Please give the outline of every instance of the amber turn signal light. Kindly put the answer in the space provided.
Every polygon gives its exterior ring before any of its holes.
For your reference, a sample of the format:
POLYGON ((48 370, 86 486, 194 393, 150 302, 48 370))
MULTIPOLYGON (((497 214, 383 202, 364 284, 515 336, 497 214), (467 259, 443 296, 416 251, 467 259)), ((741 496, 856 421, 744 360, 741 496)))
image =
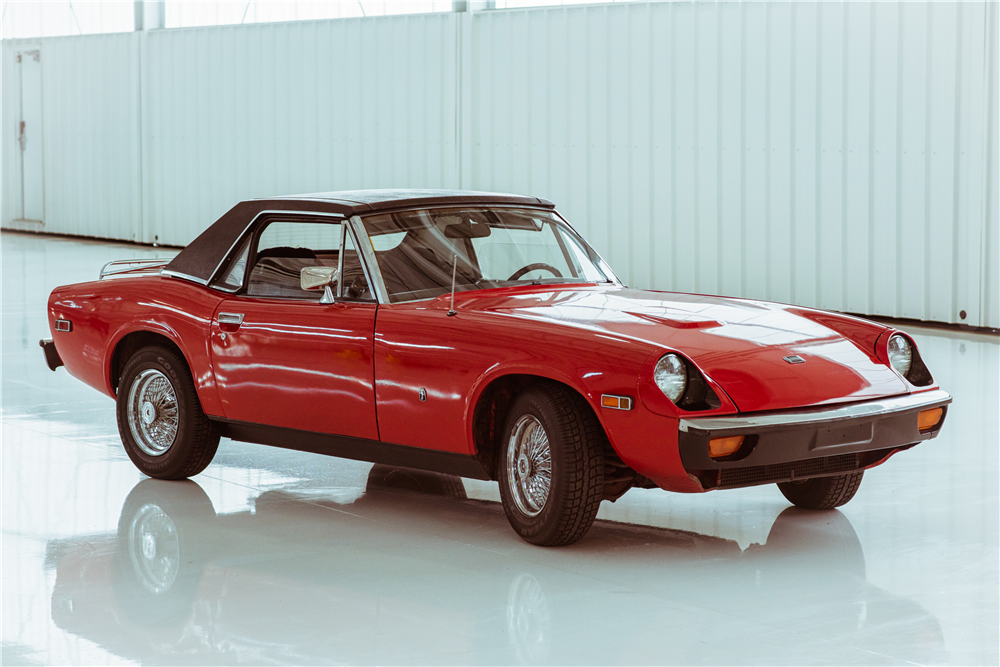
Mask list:
POLYGON ((745 439, 744 435, 711 439, 709 442, 709 453, 712 458, 720 458, 728 456, 738 451, 745 439))
POLYGON ((922 411, 918 415, 918 430, 921 432, 925 432, 934 428, 940 422, 943 415, 943 408, 940 407, 922 411))
POLYGON ((632 398, 625 396, 610 395, 604 394, 601 398, 602 407, 623 410, 632 410, 632 398))

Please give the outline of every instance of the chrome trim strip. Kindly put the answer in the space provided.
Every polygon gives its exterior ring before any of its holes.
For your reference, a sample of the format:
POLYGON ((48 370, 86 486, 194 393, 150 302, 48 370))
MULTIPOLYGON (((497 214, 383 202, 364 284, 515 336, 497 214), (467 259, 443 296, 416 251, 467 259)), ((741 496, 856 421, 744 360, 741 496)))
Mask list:
POLYGON ((198 284, 207 285, 215 280, 219 272, 230 257, 233 251, 244 238, 248 230, 252 228, 257 219, 264 215, 271 214, 299 215, 327 217, 345 219, 344 214, 336 214, 320 212, 289 210, 282 210, 268 209, 257 213, 237 236, 234 242, 224 255, 220 262, 210 275, 209 279, 203 282, 199 279, 194 279, 190 276, 186 276, 182 274, 173 274, 179 277, 184 277, 195 280, 198 284))
POLYGON ((159 274, 190 281, 200 285, 207 286, 208 281, 186 274, 171 270, 161 269, 159 274))
POLYGON ((952 397, 942 389, 932 391, 874 400, 845 406, 802 411, 752 414, 745 416, 708 417, 691 419, 685 418, 679 420, 679 430, 683 432, 701 432, 724 431, 737 429, 750 430, 768 427, 805 425, 817 423, 879 417, 899 412, 952 403, 952 397))
POLYGON ((363 258, 362 265, 366 272, 366 276, 378 302, 385 305, 390 303, 387 291, 374 252, 373 246, 362 221, 359 215, 354 215, 349 220, 357 247, 363 258))

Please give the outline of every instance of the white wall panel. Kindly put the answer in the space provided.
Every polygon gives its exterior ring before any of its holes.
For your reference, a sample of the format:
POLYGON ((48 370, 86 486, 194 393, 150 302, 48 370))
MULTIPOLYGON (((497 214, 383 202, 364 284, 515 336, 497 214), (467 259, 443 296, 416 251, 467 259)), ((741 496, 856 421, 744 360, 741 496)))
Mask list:
POLYGON ((1000 56, 998 28, 1000 23, 1000 8, 995 2, 987 6, 987 65, 986 80, 989 86, 987 111, 988 127, 987 160, 986 178, 988 190, 988 204, 986 208, 983 250, 983 269, 980 276, 983 287, 983 315, 980 319, 985 326, 1000 327, 1000 163, 1000 143, 998 143, 1000 111, 998 92, 1000 85, 1000 56))
POLYGON ((568 7, 481 13, 473 21, 470 133, 474 148, 471 187, 528 192, 554 199, 630 284, 641 287, 738 295, 886 316, 1000 327, 994 274, 998 256, 995 194, 996 70, 985 49, 995 49, 995 7, 980 3, 661 3, 568 7))
POLYGON ((140 179, 138 135, 139 124, 138 34, 123 33, 37 40, 5 40, 3 48, 3 150, 4 156, 3 227, 111 238, 138 239, 136 224, 140 217, 140 179), (15 221, 20 187, 18 134, 19 102, 14 56, 20 49, 37 47, 41 50, 44 159, 44 225, 15 221))
MULTIPOLYGON (((551 198, 632 286, 747 296, 870 314, 1000 327, 1000 239, 997 184, 997 6, 986 2, 635 3, 154 31, 149 33, 35 40, 43 52, 46 230, 183 245, 239 199, 289 193, 369 187, 458 187, 527 193, 551 198)), ((3 227, 12 227, 19 182, 12 55, 22 42, 3 42, 3 227)))
POLYGON ((447 14, 372 19, 283 23, 148 32, 143 39, 143 149, 146 183, 144 240, 183 245, 240 199, 292 193, 380 187, 453 187, 457 182, 455 77, 456 16, 447 14))
POLYGON ((0 43, 0 84, 2 91, 0 98, 0 158, 0 176, 0 214, 3 228, 14 228, 14 221, 20 214, 20 193, 21 187, 20 160, 20 150, 18 145, 20 105, 20 90, 15 61, 17 49, 26 42, 3 39, 0 43))

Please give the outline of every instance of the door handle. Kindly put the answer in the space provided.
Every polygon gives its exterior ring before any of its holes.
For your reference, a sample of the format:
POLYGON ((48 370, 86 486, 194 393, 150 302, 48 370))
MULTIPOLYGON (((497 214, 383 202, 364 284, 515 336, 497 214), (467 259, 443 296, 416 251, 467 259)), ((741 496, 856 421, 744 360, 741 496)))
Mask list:
POLYGON ((220 312, 218 315, 218 321, 220 325, 224 324, 239 327, 242 323, 244 319, 244 314, 240 313, 228 313, 220 312))

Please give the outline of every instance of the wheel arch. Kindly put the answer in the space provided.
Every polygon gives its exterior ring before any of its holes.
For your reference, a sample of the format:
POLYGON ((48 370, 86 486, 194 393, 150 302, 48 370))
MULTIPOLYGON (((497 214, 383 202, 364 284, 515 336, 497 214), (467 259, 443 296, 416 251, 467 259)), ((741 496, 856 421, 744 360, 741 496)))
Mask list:
POLYGON ((189 370, 193 371, 190 360, 181 347, 170 337, 162 332, 145 329, 140 329, 125 334, 115 343, 108 362, 108 383, 114 395, 117 394, 121 373, 129 358, 143 348, 158 345, 175 351, 187 364, 189 370))
POLYGON ((530 373, 519 373, 511 372, 491 378, 481 389, 471 412, 471 424, 473 451, 491 479, 498 480, 497 459, 500 444, 499 439, 515 396, 526 389, 542 384, 552 384, 559 385, 576 394, 593 414, 607 436, 607 431, 599 416, 584 393, 566 382, 549 377, 530 373))

